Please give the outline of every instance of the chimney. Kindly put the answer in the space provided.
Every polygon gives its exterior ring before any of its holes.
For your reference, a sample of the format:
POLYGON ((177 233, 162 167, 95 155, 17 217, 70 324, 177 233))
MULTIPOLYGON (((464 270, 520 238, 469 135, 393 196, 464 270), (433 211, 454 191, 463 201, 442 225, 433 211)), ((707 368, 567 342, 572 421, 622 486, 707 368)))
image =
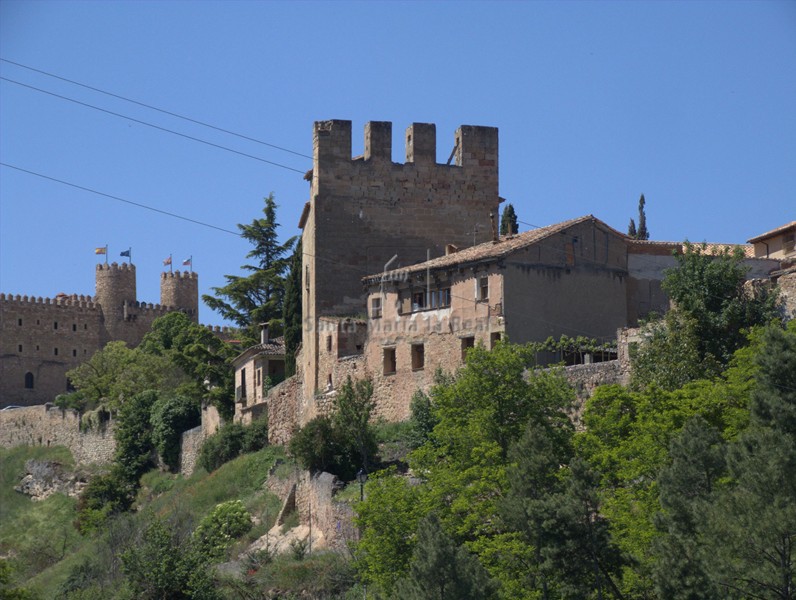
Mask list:
POLYGON ((458 248, 456 245, 452 244, 446 244, 445 251, 445 256, 450 255, 455 253, 458 252, 458 248))
POLYGON ((268 323, 260 323, 261 331, 261 344, 265 344, 269 342, 269 327, 268 323))
POLYGON ((498 230, 495 218, 495 213, 490 211, 489 215, 491 223, 492 233, 493 239, 493 243, 497 243, 499 241, 498 236, 498 230))

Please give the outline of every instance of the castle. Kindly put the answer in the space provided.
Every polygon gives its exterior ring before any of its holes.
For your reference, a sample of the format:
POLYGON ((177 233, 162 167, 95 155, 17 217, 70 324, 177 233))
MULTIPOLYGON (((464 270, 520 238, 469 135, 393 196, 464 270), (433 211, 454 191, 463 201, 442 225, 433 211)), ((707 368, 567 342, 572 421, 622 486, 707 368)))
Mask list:
MULTIPOLYGON (((303 334, 295 376, 265 393, 257 384, 260 366, 242 356, 236 364, 236 388, 249 391, 236 397, 236 420, 246 422, 267 411, 271 439, 277 443, 288 440, 294 428, 331 409, 338 389, 347 377, 372 379, 377 417, 393 421, 408 418, 412 393, 432 385, 437 368, 452 373, 463 364, 468 348, 480 343, 489 349, 506 335, 513 342, 541 341, 566 335, 615 342, 617 329, 634 325, 650 312, 665 312, 670 304, 661 286, 665 269, 677 266, 672 252, 682 252, 682 243, 633 240, 591 215, 505 237, 498 236, 498 130, 492 127, 461 126, 454 134, 451 157, 447 164, 438 164, 435 125, 414 123, 405 131, 405 163, 392 162, 392 124, 372 121, 365 126, 364 155, 352 156, 351 121, 333 120, 315 122, 310 196, 301 217, 303 256, 303 334)), ((751 278, 767 278, 781 266, 777 257, 763 255, 744 245, 751 278)))
POLYGON ((182 311, 194 321, 198 321, 198 275, 193 272, 165 272, 161 274, 161 304, 138 302, 136 295, 136 268, 132 263, 96 265, 96 291, 94 296, 60 294, 54 298, 47 298, 0 294, 0 407, 11 405, 25 406, 52 402, 57 395, 72 390, 65 373, 87 360, 110 341, 125 341, 131 348, 139 344, 155 319, 172 311, 182 311))

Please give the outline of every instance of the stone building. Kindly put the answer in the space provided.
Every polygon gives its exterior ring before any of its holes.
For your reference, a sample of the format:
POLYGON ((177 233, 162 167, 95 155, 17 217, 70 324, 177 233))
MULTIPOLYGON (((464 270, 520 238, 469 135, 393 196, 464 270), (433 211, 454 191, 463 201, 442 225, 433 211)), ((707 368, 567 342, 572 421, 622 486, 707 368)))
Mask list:
POLYGON ((765 233, 752 238, 748 242, 754 246, 754 256, 760 258, 768 258, 777 259, 791 263, 796 262, 796 220, 765 233))
POLYGON ((392 161, 392 125, 388 122, 370 122, 365 126, 364 155, 352 158, 351 121, 332 120, 316 122, 314 126, 314 148, 310 195, 299 224, 302 229, 304 279, 303 304, 304 327, 299 369, 302 379, 302 422, 315 415, 315 393, 328 387, 328 374, 320 367, 328 332, 320 330, 321 318, 364 317, 366 293, 361 284, 363 277, 386 269, 410 265, 444 253, 446 243, 462 248, 491 239, 492 219, 496 218, 500 199, 498 195, 498 133, 496 128, 463 126, 458 129, 451 144, 453 151, 447 164, 437 164, 436 128, 433 124, 413 124, 405 132, 405 163, 392 161))
POLYGON ((232 360, 232 367, 235 372, 235 401, 238 411, 262 402, 270 389, 285 380, 285 346, 283 337, 270 339, 267 325, 261 329, 261 343, 248 348, 232 360))
POLYGON ((96 292, 94 296, 60 294, 53 298, 0 294, 0 407, 11 405, 25 406, 52 402, 57 395, 71 390, 65 373, 87 360, 110 341, 120 340, 132 347, 138 345, 156 318, 173 311, 183 311, 196 323, 198 316, 198 275, 193 272, 170 272, 161 274, 161 303, 157 304, 138 302, 136 295, 136 265, 111 263, 96 265, 96 292))

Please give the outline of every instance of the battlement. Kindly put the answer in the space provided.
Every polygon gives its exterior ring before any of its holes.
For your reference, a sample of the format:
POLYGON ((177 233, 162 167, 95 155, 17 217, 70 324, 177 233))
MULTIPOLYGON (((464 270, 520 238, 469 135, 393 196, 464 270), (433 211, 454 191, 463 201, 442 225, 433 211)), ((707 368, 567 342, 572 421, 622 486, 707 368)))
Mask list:
POLYGON ((48 298, 16 294, 18 295, 0 293, 0 302, 13 303, 21 305, 38 306, 58 306, 94 309, 99 308, 90 295, 79 295, 75 294, 69 295, 59 295, 54 298, 48 298))
POLYGON ((102 271, 115 272, 113 271, 131 272, 135 273, 135 265, 128 263, 123 263, 119 264, 115 262, 109 264, 105 263, 99 263, 96 267, 97 271, 102 271))
POLYGON ((179 270, 172 272, 161 272, 161 279, 198 279, 198 274, 191 271, 187 271, 181 272, 179 270))
MULTIPOLYGON (((463 125, 457 129, 454 138, 455 167, 487 169, 497 169, 498 139, 498 129, 493 127, 463 125)), ((314 160, 316 166, 325 164, 356 160, 352 156, 352 122, 347 120, 315 121, 314 136, 314 160)), ((414 123, 406 129, 405 140, 406 164, 436 164, 436 125, 426 123, 414 123)), ((361 158, 367 161, 392 161, 392 123, 384 121, 372 121, 365 125, 364 153, 361 158)))

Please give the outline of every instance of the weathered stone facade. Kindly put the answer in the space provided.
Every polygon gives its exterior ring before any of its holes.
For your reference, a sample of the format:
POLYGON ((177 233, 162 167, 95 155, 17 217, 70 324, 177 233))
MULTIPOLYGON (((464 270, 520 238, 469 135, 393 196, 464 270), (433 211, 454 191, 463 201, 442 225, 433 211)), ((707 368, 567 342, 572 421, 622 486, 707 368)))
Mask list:
POLYGON ((81 464, 111 464, 115 449, 114 426, 112 421, 81 429, 81 416, 75 410, 61 409, 48 404, 0 411, 0 446, 8 448, 24 445, 33 446, 64 446, 70 450, 76 463, 81 464))
POLYGON ((192 272, 163 273, 161 277, 161 300, 169 304, 150 304, 136 301, 136 270, 134 264, 97 264, 96 271, 96 293, 94 297, 82 295, 60 295, 51 299, 5 294, 0 294, 0 407, 11 405, 29 406, 53 401, 56 396, 69 390, 66 372, 84 362, 110 341, 121 340, 132 346, 139 344, 155 319, 173 311, 183 311, 196 322, 198 315, 198 275, 192 272))

